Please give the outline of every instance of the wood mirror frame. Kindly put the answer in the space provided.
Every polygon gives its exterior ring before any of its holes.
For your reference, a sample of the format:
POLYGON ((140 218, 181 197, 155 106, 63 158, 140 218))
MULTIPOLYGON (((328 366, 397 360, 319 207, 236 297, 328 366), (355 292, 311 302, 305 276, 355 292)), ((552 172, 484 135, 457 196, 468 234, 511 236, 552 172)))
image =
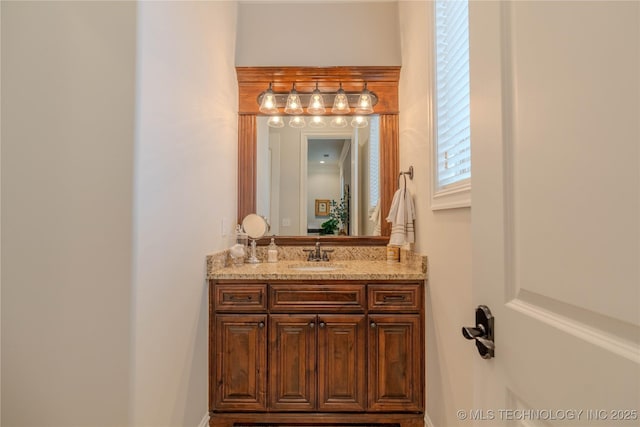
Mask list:
MULTIPOLYGON (((274 92, 288 92, 295 81, 298 92, 311 92, 317 83, 320 90, 326 92, 334 92, 338 90, 340 82, 346 92, 360 92, 365 81, 369 90, 376 93, 379 99, 374 109, 379 116, 380 146, 381 207, 383 213, 388 212, 397 184, 399 169, 399 123, 398 86, 400 71, 400 66, 373 67, 367 66, 349 66, 347 67, 236 67, 239 92, 238 127, 238 224, 248 214, 256 212, 257 156, 256 152, 257 136, 256 116, 261 115, 257 101, 258 95, 272 83, 274 92)), ((382 219, 382 236, 321 236, 321 241, 336 245, 387 245, 390 233, 390 224, 382 219)), ((285 245, 313 245, 319 236, 277 236, 278 243, 285 245)), ((260 243, 264 244, 270 239, 264 238, 260 243)))

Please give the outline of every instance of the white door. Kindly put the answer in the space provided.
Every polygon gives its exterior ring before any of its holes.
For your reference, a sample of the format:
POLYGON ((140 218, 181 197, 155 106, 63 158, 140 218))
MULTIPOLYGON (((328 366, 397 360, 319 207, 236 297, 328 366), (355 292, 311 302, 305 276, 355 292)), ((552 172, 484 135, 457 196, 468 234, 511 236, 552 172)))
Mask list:
POLYGON ((495 358, 488 360, 477 358, 474 367, 474 395, 476 412, 461 413, 459 418, 484 419, 475 425, 640 425, 640 175, 640 34, 640 2, 487 2, 477 1, 470 4, 470 51, 473 185, 472 196, 473 270, 474 303, 488 305, 495 317, 495 358))

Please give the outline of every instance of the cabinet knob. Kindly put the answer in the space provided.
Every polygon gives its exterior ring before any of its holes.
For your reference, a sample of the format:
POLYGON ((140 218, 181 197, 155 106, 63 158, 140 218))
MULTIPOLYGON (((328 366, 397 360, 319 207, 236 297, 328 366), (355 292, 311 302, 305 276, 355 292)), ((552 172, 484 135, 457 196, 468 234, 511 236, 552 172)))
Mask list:
POLYGON ((310 322, 309 325, 310 328, 314 328, 315 327, 315 323, 314 322, 310 322))
POLYGON ((376 328, 377 324, 376 326, 376 323, 373 321, 370 322, 370 327, 372 328, 376 328))
POLYGON ((258 323, 258 327, 260 328, 264 328, 265 324, 262 320, 261 322, 258 323))
POLYGON ((327 324, 323 321, 319 321, 321 322, 319 324, 320 328, 324 328, 326 325, 327 324))

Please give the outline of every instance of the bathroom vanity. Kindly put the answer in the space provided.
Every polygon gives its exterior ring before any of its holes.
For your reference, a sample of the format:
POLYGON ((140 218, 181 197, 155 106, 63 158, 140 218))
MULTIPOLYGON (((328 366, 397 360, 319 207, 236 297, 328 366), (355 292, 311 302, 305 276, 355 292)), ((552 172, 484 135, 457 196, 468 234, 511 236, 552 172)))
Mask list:
POLYGON ((341 261, 334 264, 306 263, 299 261, 222 268, 210 274, 209 406, 211 426, 270 425, 395 425, 405 427, 423 426, 425 365, 424 348, 424 295, 425 269, 420 266, 382 261, 341 261))
MULTIPOLYGON (((375 426, 422 427, 424 423, 425 393, 424 294, 427 258, 406 252, 399 263, 386 263, 386 248, 391 230, 390 224, 382 221, 378 235, 365 235, 359 232, 347 237, 308 236, 304 226, 301 235, 283 236, 278 230, 279 262, 250 264, 230 268, 224 258, 208 257, 209 301, 209 394, 210 426, 375 426), (331 245, 333 263, 305 263, 304 245, 308 248, 321 241, 323 246, 331 245)), ((289 92, 293 84, 301 94, 316 90, 337 95, 339 88, 348 92, 369 90, 378 94, 375 112, 379 129, 379 174, 377 204, 384 213, 388 212, 398 184, 399 164, 399 120, 398 87, 400 67, 237 67, 238 87, 238 223, 257 211, 258 184, 270 179, 258 176, 258 116, 265 115, 258 100, 270 88, 277 93, 289 92)), ((357 198, 354 190, 352 204, 364 212, 371 205, 357 198)), ((292 225, 272 213, 261 212, 282 227, 292 225)), ((258 259, 266 260, 264 242, 258 243, 258 259)), ((306 203, 300 203, 300 213, 306 209, 306 203)))

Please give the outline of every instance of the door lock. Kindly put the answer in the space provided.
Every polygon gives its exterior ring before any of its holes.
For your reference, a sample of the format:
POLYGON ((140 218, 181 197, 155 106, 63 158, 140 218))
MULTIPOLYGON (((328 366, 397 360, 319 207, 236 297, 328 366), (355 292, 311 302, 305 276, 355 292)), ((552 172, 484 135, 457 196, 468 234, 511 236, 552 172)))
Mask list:
POLYGON ((494 318, 489 308, 484 305, 479 305, 476 310, 475 316, 476 318, 476 327, 462 327, 462 333, 465 338, 469 340, 474 340, 479 353, 483 359, 489 359, 495 357, 494 328, 494 318))

